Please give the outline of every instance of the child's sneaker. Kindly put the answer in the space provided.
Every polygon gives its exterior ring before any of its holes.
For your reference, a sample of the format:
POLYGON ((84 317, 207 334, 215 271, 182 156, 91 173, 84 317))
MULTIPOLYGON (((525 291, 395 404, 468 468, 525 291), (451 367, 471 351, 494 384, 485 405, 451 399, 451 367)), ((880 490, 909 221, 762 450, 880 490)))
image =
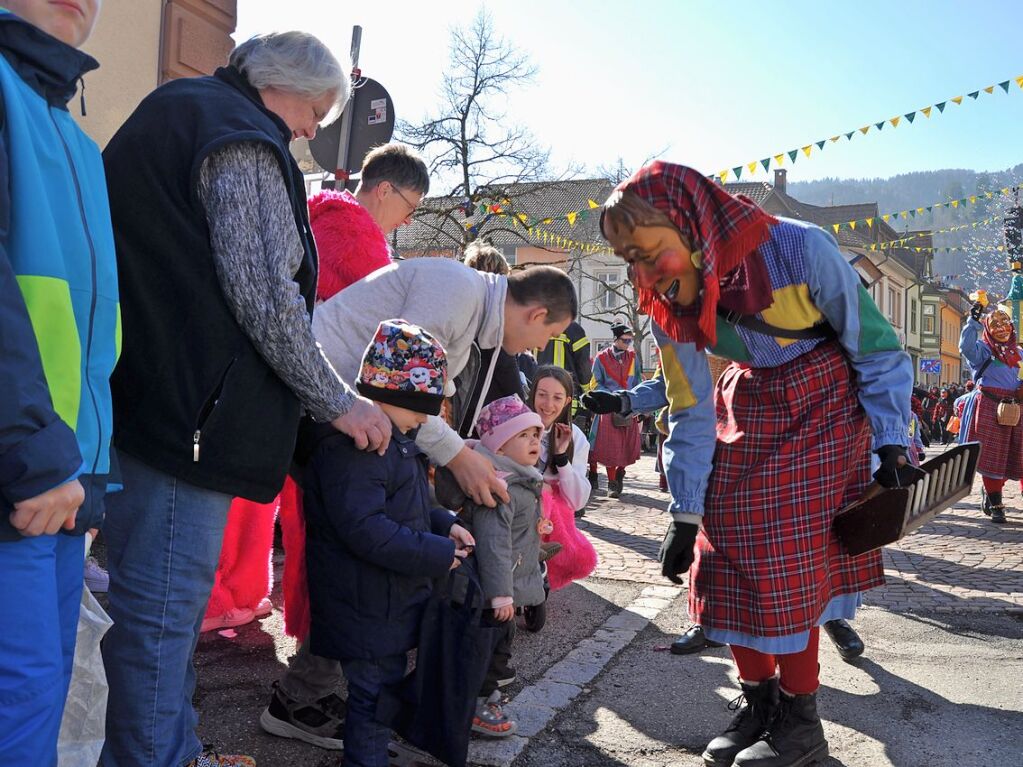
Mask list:
POLYGON ((109 574, 98 563, 94 557, 90 556, 86 558, 84 568, 84 581, 86 585, 92 593, 107 593, 109 589, 109 574))
POLYGON ((492 737, 504 738, 511 735, 517 730, 517 724, 504 713, 500 704, 500 693, 496 691, 487 698, 477 698, 477 710, 472 723, 472 731, 478 733, 492 737))
POLYGON ((256 767, 256 762, 252 757, 243 755, 234 755, 220 754, 210 747, 206 746, 200 755, 186 765, 186 767, 256 767))
POLYGON ((203 620, 201 627, 201 632, 206 632, 210 631, 236 627, 244 625, 255 619, 255 611, 245 608, 234 608, 221 615, 208 617, 203 620))

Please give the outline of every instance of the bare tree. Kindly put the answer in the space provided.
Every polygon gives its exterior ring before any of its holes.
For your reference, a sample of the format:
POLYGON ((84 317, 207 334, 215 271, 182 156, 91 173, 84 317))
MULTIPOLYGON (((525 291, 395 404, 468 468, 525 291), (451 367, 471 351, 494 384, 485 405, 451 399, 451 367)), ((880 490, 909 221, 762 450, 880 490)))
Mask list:
POLYGON ((446 194, 426 200, 418 217, 434 234, 435 246, 459 249, 476 238, 501 231, 514 232, 525 241, 525 235, 520 230, 514 198, 516 185, 548 177, 549 149, 540 146, 526 128, 509 122, 500 105, 510 92, 532 82, 537 71, 526 56, 496 32, 490 15, 481 10, 469 27, 456 27, 451 30, 450 61, 442 86, 443 105, 438 113, 417 124, 401 121, 398 127, 401 137, 424 153, 430 164, 431 174, 445 186, 446 194))

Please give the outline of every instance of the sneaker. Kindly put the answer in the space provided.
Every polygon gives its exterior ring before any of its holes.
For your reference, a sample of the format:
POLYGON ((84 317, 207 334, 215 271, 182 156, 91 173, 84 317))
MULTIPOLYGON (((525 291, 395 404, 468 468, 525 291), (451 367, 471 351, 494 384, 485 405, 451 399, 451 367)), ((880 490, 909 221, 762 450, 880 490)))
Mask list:
POLYGON ((272 613, 273 609, 273 605, 271 601, 268 597, 264 597, 257 605, 254 611, 256 618, 262 618, 272 613))
POLYGON ((241 626, 251 622, 255 617, 255 611, 245 608, 234 608, 221 615, 208 617, 203 620, 201 627, 201 632, 205 632, 241 626))
POLYGON ((256 762, 252 757, 244 755, 234 755, 220 754, 210 747, 206 746, 201 754, 185 766, 188 767, 256 767, 256 762))
POLYGON ((496 691, 487 698, 477 698, 477 709, 472 722, 472 731, 486 736, 501 738, 511 736, 516 730, 518 724, 504 713, 500 704, 500 693, 496 691))
POLYGON ((98 563, 94 557, 90 556, 86 558, 84 568, 84 578, 85 584, 92 593, 107 593, 109 589, 109 574, 98 563))
POLYGON ((346 704, 337 694, 332 694, 308 704, 301 703, 292 699, 279 689, 279 682, 274 682, 270 703, 260 716, 260 725, 268 734, 295 739, 329 750, 343 750, 344 719, 346 714, 346 704))

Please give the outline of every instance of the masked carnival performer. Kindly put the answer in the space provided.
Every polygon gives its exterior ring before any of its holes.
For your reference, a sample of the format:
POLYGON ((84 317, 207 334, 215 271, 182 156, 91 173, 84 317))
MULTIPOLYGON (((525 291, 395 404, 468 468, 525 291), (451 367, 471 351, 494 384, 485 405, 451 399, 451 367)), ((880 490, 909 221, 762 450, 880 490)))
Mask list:
POLYGON ((661 548, 662 573, 677 583, 690 567, 690 615, 712 641, 729 644, 743 688, 738 712, 726 730, 708 745, 702 757, 708 766, 779 767, 808 764, 827 755, 827 744, 817 710, 819 626, 829 620, 853 617, 860 593, 885 581, 879 551, 852 558, 844 554, 830 524, 838 511, 859 498, 870 480, 871 449, 881 458, 875 477, 885 487, 912 479, 906 463, 912 372, 910 360, 829 234, 800 222, 773 218, 744 198, 734 197, 693 169, 658 161, 646 166, 612 192, 603 209, 602 232, 625 262, 661 351, 662 376, 620 393, 590 392, 586 405, 597 411, 647 411, 668 405, 670 434, 664 448, 673 517, 661 548), (732 361, 712 389, 707 350, 732 361))
POLYGON ((985 493, 984 511, 995 524, 1006 522, 1002 493, 1006 479, 1023 479, 1023 427, 1020 423, 1020 380, 1021 352, 1011 318, 1004 308, 998 307, 985 316, 983 305, 979 302, 974 305, 961 333, 959 348, 975 372, 974 377, 979 393, 974 400, 974 411, 969 428, 969 440, 981 442, 981 452, 976 471, 982 476, 985 493))

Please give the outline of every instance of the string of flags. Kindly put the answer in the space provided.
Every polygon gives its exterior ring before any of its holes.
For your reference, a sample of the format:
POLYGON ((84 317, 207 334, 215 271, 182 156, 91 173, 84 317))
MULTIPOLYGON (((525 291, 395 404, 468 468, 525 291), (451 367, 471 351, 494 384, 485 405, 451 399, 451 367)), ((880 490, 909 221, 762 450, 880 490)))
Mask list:
POLYGON ((883 214, 877 217, 871 217, 832 224, 831 228, 836 234, 843 229, 855 230, 859 225, 864 224, 869 228, 873 226, 874 221, 878 218, 887 223, 892 220, 914 218, 928 214, 937 209, 944 208, 958 209, 960 205, 964 206, 974 204, 981 199, 992 199, 999 195, 1004 196, 1014 193, 1018 189, 1023 188, 1023 184, 1010 187, 1005 187, 999 190, 979 193, 962 198, 904 210, 896 212, 883 214))
POLYGON ((916 232, 907 237, 877 243, 869 245, 869 250, 874 251, 891 249, 892 248, 903 248, 905 244, 924 237, 940 234, 956 232, 969 228, 974 229, 997 222, 1001 223, 1001 217, 990 217, 983 220, 958 225, 936 230, 929 230, 920 232, 916 232))
POLYGON ((963 105, 965 96, 975 102, 982 93, 992 95, 997 87, 1008 95, 1012 82, 1023 90, 1023 75, 981 88, 963 95, 958 95, 937 103, 895 116, 826 138, 812 142, 804 146, 722 170, 712 176, 724 183, 731 177, 739 181, 744 171, 749 176, 753 176, 762 167, 765 172, 769 170, 773 161, 774 167, 782 167, 787 157, 789 164, 794 164, 801 153, 808 159, 815 150, 819 153, 830 143, 836 143, 844 137, 849 142, 858 134, 866 135, 872 130, 880 131, 889 125, 893 130, 901 124, 913 124, 918 115, 922 114, 928 120, 934 113, 943 114, 948 104, 963 105))

